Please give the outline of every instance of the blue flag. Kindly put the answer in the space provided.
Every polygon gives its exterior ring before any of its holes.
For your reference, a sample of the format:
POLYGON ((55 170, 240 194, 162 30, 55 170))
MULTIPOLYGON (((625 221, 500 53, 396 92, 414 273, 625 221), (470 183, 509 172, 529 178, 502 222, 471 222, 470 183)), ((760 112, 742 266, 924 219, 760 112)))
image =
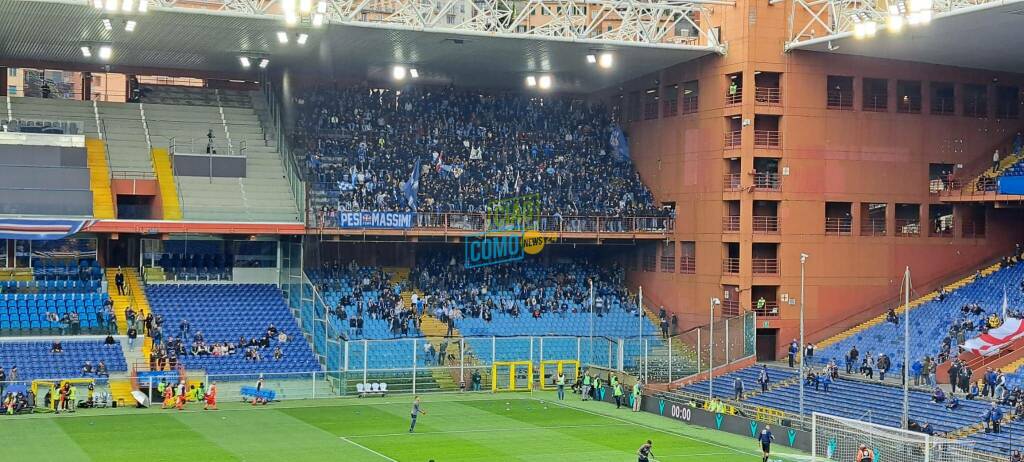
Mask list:
POLYGON ((620 162, 626 162, 630 160, 630 152, 628 142, 624 133, 619 126, 615 126, 612 131, 609 141, 612 153, 620 162))
POLYGON ((415 211, 418 204, 418 191, 420 182, 421 168, 421 159, 417 158, 411 174, 409 180, 403 183, 403 191, 406 200, 406 204, 409 208, 411 210, 415 211))

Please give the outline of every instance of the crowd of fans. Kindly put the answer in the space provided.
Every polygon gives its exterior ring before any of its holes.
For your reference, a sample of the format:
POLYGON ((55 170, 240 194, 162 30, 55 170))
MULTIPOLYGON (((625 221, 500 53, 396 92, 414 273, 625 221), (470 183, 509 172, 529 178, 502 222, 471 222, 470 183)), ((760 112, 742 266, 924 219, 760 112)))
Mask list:
POLYGON ((653 198, 629 160, 619 148, 623 142, 605 107, 565 98, 534 98, 513 94, 490 94, 439 87, 415 88, 400 90, 353 87, 338 89, 320 89, 295 99, 300 108, 298 132, 307 151, 307 165, 314 188, 313 204, 320 219, 330 221, 341 211, 484 212, 488 201, 541 192, 541 213, 554 216, 666 216, 668 212, 653 207, 653 198), (413 183, 418 183, 418 194, 409 198, 413 183), (408 183, 417 167, 420 175, 416 182, 408 183))
POLYGON ((178 326, 178 336, 169 336, 165 339, 163 333, 163 318, 158 314, 151 329, 147 328, 147 332, 153 340, 153 348, 150 354, 149 362, 152 370, 174 370, 177 366, 180 358, 188 356, 201 356, 226 357, 241 353, 245 360, 256 362, 271 358, 275 361, 281 360, 284 354, 279 346, 287 343, 291 338, 271 322, 262 334, 249 338, 241 335, 237 342, 228 341, 208 343, 202 330, 192 331, 191 324, 187 319, 182 319, 178 326))
MULTIPOLYGON (((393 282, 389 274, 381 269, 361 267, 353 261, 346 266, 335 262, 326 264, 317 273, 317 285, 321 293, 343 292, 333 309, 334 315, 348 327, 348 336, 359 338, 366 318, 387 321, 390 334, 396 337, 406 336, 419 327, 420 317, 424 315, 432 316, 446 324, 449 336, 462 319, 473 317, 489 323, 497 313, 513 317, 528 316, 538 320, 546 316, 562 316, 590 309, 590 280, 594 286, 594 309, 596 317, 602 317, 613 308, 630 310, 634 315, 638 315, 636 304, 631 301, 624 285, 624 270, 618 265, 597 265, 585 260, 550 263, 525 263, 467 269, 451 255, 429 257, 412 269, 408 280, 402 283, 393 282), (408 302, 402 299, 401 291, 416 289, 408 302), (351 288, 351 293, 344 292, 342 288, 351 288), (377 295, 368 298, 368 292, 377 295)), ((662 323, 666 332, 670 321, 662 309, 662 323)))

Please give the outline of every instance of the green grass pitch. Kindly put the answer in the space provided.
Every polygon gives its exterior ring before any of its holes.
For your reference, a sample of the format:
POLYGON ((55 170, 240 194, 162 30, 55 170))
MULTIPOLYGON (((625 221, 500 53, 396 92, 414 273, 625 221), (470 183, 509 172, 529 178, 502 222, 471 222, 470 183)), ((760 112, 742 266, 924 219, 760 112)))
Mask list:
MULTIPOLYGON (((727 462, 760 461, 759 445, 754 439, 688 426, 663 417, 620 409, 604 403, 582 402, 575 395, 558 404, 551 393, 516 394, 424 395, 422 406, 428 413, 420 418, 414 434, 408 434, 412 396, 399 395, 383 398, 286 401, 259 408, 240 403, 223 403, 219 411, 204 411, 194 403, 187 411, 118 409, 80 410, 77 414, 0 417, 0 445, 5 461, 180 461, 197 462, 220 461, 345 461, 349 462, 549 461, 621 462, 637 460, 635 451, 646 439, 653 439, 656 461, 706 461, 727 462)), ((774 459, 785 461, 807 459, 789 450, 789 454, 775 454, 774 459)))

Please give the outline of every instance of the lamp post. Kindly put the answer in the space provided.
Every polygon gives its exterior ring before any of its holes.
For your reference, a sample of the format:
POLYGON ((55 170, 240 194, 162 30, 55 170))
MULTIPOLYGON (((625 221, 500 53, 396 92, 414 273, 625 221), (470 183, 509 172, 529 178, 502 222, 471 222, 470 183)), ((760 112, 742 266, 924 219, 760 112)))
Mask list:
POLYGON ((715 297, 711 297, 710 302, 710 332, 709 339, 710 337, 709 346, 709 396, 708 401, 709 405, 713 397, 713 360, 714 338, 714 310, 716 305, 721 305, 721 300, 715 297))
POLYGON ((804 354, 805 350, 805 267, 806 261, 809 256, 804 253, 800 253, 800 266, 801 270, 800 283, 800 299, 799 352, 799 374, 798 378, 799 384, 799 414, 803 419, 804 415, 804 390, 805 364, 806 358, 804 354))

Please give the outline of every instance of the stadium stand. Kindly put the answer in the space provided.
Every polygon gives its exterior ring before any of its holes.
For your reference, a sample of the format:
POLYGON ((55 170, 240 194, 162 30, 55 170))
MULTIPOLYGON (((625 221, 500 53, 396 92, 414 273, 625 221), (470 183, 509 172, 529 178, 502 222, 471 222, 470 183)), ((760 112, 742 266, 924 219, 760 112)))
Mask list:
POLYGON ((0 144, 0 214, 17 215, 71 216, 86 217, 93 215, 93 201, 86 149, 82 146, 53 146, 41 144, 0 144))
MULTIPOLYGON (((1012 264, 1000 269, 996 266, 979 272, 981 277, 971 276, 970 282, 942 296, 935 295, 933 299, 911 310, 910 357, 915 360, 920 360, 927 356, 940 359, 944 356, 955 355, 955 345, 961 344, 963 338, 969 339, 980 333, 979 327, 991 313, 1000 314, 1005 287, 1010 306, 1021 306, 1024 297, 1018 288, 1024 276, 1024 265, 1012 264), (968 305, 978 305, 982 311, 976 314, 963 310, 968 305), (963 328, 968 321, 974 326, 968 329, 963 328)), ((893 371, 900 371, 903 355, 903 325, 882 320, 865 329, 822 347, 815 354, 815 363, 822 364, 834 359, 838 364, 843 364, 845 353, 856 345, 863 359, 867 353, 875 354, 884 353, 893 360, 893 371)))
POLYGON ((108 298, 101 290, 98 265, 94 260, 83 260, 79 263, 63 263, 36 261, 33 270, 33 280, 0 280, 0 332, 19 335, 99 333, 106 333, 104 304, 108 298))
POLYGON ((629 160, 613 144, 625 141, 614 136, 615 128, 604 108, 569 99, 532 100, 520 95, 489 95, 447 88, 408 89, 398 93, 357 87, 338 90, 321 89, 303 96, 299 125, 305 132, 304 142, 313 186, 311 206, 323 222, 339 211, 360 211, 483 212, 486 199, 544 192, 541 208, 546 214, 563 216, 588 215, 663 216, 667 213, 653 207, 652 197, 629 160), (406 199, 403 186, 419 162, 422 174, 415 207, 406 199))
POLYGON ((208 374, 233 374, 307 372, 322 370, 285 303, 279 289, 272 285, 258 284, 154 284, 145 287, 154 315, 163 318, 161 339, 153 338, 157 348, 175 357, 189 369, 204 370, 208 374), (226 355, 192 354, 195 347, 221 345, 230 344, 234 353, 226 355), (270 325, 287 335, 287 342, 281 343, 276 335, 267 336, 270 325), (186 318, 192 327, 183 336, 180 328, 180 322, 186 318), (250 351, 258 352, 261 358, 257 360, 246 354, 250 351), (275 360, 274 353, 278 347, 283 356, 275 360), (267 338, 261 346, 247 344, 267 338), (201 332, 203 341, 198 341, 195 336, 201 332), (178 340, 181 344, 175 354, 178 340))
POLYGON ((10 372, 12 367, 18 367, 18 380, 27 381, 39 379, 74 378, 102 378, 92 374, 83 374, 83 366, 88 360, 94 367, 103 361, 109 373, 127 372, 127 366, 120 344, 107 345, 101 340, 61 340, 62 353, 51 352, 53 341, 0 341, 0 365, 10 372))
POLYGON ((232 91, 230 97, 222 96, 219 90, 197 89, 180 90, 162 89, 148 94, 142 99, 152 146, 156 148, 167 148, 173 152, 205 154, 210 141, 208 134, 213 134, 211 150, 220 155, 245 156, 246 171, 244 178, 217 178, 176 175, 176 183, 181 196, 184 218, 189 220, 290 222, 299 221, 299 214, 277 150, 267 142, 260 122, 246 94, 232 91))

